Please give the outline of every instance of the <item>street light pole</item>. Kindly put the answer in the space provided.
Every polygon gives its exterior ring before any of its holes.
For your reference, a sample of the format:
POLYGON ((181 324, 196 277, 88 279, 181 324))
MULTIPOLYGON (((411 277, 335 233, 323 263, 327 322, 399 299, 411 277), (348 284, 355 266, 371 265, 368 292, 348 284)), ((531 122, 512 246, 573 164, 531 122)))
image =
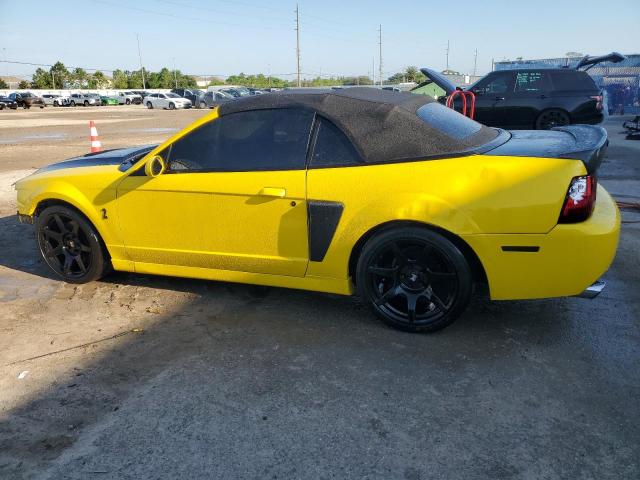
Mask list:
POLYGON ((177 77, 177 73, 175 65, 175 56, 173 59, 174 77, 175 82, 175 86, 176 90, 178 88, 177 77))

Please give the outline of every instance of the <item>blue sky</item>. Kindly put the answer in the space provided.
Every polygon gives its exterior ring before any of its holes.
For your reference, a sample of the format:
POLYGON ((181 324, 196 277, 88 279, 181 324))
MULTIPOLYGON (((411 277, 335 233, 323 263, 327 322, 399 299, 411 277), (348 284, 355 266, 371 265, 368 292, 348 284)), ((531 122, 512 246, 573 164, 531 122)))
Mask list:
MULTIPOLYGON (((539 0, 526 2, 497 0, 444 2, 428 1, 300 0, 302 70, 306 76, 371 74, 373 58, 378 69, 378 24, 383 28, 383 69, 385 78, 407 65, 430 66, 440 70, 445 68, 445 45, 450 41, 449 68, 466 73, 473 72, 474 50, 478 50, 478 74, 490 71, 492 59, 536 58, 562 56, 570 50, 597 55, 615 50, 630 53, 629 49, 640 50, 637 34, 640 23, 640 2, 636 0, 583 1, 575 0, 539 0), (466 16, 449 11, 453 5, 466 16)), ((116 68, 139 69, 136 34, 140 35, 143 62, 146 68, 153 70, 172 65, 189 74, 228 75, 240 72, 281 74, 294 73, 296 68, 294 18, 295 1, 271 0, 70 0, 61 2, 0 0, 0 59, 49 64, 61 59, 66 65, 109 70, 116 68), (22 22, 27 12, 34 16, 26 23, 22 22)), ((36 67, 0 64, 0 74, 30 74, 36 67)))

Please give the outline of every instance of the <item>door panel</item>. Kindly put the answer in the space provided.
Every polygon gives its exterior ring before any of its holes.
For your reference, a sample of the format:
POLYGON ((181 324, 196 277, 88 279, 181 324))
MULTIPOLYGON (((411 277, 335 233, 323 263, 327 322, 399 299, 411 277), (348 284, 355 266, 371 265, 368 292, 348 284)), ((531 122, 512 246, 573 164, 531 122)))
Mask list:
POLYGON ((121 230, 129 256, 135 262, 155 263, 293 276, 304 276, 308 260, 307 221, 305 194, 305 170, 269 172, 229 172, 164 174, 152 179, 142 176, 129 176, 118 186, 118 209, 121 230))

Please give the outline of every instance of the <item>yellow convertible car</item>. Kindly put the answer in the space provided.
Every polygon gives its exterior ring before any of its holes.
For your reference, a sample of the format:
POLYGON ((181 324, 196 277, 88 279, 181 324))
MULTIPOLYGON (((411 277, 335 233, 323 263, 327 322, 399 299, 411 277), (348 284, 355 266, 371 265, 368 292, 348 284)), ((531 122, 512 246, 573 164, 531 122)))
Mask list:
POLYGON ((607 145, 606 131, 596 126, 571 126, 543 132, 512 132, 485 127, 426 97, 367 88, 337 90, 286 91, 227 102, 162 144, 90 154, 45 167, 16 183, 19 220, 34 224, 40 252, 48 265, 67 282, 90 282, 114 270, 258 284, 345 294, 357 292, 386 323, 408 331, 432 331, 448 325, 466 309, 476 283, 487 283, 491 299, 524 299, 576 295, 602 288, 595 283, 610 265, 617 249, 620 221, 618 208, 594 177, 607 145))

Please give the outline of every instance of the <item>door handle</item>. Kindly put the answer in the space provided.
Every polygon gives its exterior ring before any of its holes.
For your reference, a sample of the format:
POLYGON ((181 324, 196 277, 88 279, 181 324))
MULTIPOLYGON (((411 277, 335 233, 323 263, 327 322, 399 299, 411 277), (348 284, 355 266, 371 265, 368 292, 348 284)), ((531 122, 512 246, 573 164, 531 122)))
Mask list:
POLYGON ((506 99, 503 97, 498 97, 498 96, 493 99, 496 101, 502 101, 506 99))
POLYGON ((263 187, 257 195, 264 196, 282 198, 286 196, 286 189, 278 187, 263 187))

